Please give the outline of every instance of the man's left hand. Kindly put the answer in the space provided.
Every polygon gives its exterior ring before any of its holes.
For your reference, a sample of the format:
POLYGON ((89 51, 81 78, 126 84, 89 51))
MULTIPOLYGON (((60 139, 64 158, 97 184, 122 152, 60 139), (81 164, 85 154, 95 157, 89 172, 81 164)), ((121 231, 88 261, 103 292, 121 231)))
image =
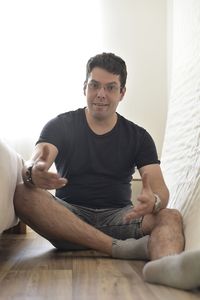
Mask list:
POLYGON ((155 196, 151 188, 149 181, 149 175, 146 173, 144 173, 142 177, 142 188, 141 192, 137 198, 137 202, 138 202, 134 207, 132 211, 128 213, 125 217, 125 222, 128 222, 132 220, 133 219, 138 218, 145 215, 153 213, 152 212, 154 207, 155 201, 155 196))

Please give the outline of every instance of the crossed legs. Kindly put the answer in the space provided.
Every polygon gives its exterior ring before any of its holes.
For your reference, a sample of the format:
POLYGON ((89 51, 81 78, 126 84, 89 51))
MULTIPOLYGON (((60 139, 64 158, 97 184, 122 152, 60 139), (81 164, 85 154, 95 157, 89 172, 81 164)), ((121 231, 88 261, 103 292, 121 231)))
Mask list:
POLYGON ((83 221, 62 205, 55 201, 49 193, 40 189, 30 189, 22 184, 17 187, 14 199, 15 210, 18 216, 27 224, 42 236, 49 240, 59 240, 81 245, 91 248, 117 258, 152 259, 145 266, 143 270, 144 279, 149 282, 162 284, 183 289, 191 289, 200 286, 200 251, 192 251, 182 252, 184 245, 184 237, 182 227, 182 219, 180 215, 176 210, 164 209, 156 216, 151 215, 145 216, 142 225, 142 230, 146 236, 140 239, 136 240, 132 238, 125 240, 116 240, 93 227, 83 221))
POLYGON ((116 240, 83 221, 61 204, 57 203, 47 191, 35 188, 31 189, 22 184, 17 186, 14 199, 16 213, 20 219, 45 238, 49 240, 61 240, 85 246, 117 258, 147 259, 157 259, 163 256, 179 253, 183 250, 184 240, 182 233, 182 222, 179 212, 164 209, 156 216, 145 216, 143 222, 142 227, 143 231, 146 236, 138 240, 132 239, 128 239, 124 241, 120 240, 116 240), (149 240, 148 234, 152 234, 149 240))
POLYGON ((68 209, 56 201, 49 192, 36 188, 30 189, 23 184, 19 184, 16 189, 14 199, 14 204, 16 213, 20 219, 38 233, 50 241, 53 241, 53 244, 58 245, 60 241, 67 242, 74 244, 81 245, 104 253, 115 258, 146 259, 147 259, 147 244, 148 236, 142 238, 137 240, 132 238, 125 241, 116 240, 92 226, 83 221, 68 209))

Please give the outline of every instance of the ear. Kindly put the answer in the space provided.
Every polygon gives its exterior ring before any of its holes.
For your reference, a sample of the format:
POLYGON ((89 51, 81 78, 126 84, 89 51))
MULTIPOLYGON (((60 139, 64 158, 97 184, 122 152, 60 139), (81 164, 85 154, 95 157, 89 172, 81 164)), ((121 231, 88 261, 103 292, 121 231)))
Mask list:
POLYGON ((84 96, 86 96, 86 91, 87 83, 85 81, 83 88, 84 96))
POLYGON ((123 98, 126 92, 126 87, 122 88, 122 89, 120 93, 120 100, 119 100, 120 102, 123 98))

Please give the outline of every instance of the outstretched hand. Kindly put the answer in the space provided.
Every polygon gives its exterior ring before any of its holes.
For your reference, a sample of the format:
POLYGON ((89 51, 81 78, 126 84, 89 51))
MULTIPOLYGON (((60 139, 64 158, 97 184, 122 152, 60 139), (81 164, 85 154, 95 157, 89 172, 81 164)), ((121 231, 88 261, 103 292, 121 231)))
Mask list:
POLYGON ((32 171, 32 179, 35 185, 38 187, 51 190, 52 189, 57 189, 62 187, 66 185, 67 181, 67 179, 63 178, 57 173, 48 171, 49 167, 48 162, 49 155, 49 151, 48 146, 45 145, 42 149, 42 153, 41 154, 36 160, 33 166, 32 171))
POLYGON ((128 213, 125 217, 125 221, 128 222, 135 218, 138 218, 145 215, 152 213, 154 207, 155 201, 155 197, 150 185, 149 180, 149 175, 146 173, 144 173, 142 177, 142 187, 141 192, 137 198, 137 203, 134 207, 132 211, 128 213))

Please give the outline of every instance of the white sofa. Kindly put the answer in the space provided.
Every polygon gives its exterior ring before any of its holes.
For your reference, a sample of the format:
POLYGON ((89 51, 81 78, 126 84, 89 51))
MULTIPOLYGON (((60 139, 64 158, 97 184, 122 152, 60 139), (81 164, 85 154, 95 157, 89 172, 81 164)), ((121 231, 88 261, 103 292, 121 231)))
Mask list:
POLYGON ((13 203, 13 198, 16 185, 18 183, 22 180, 21 175, 22 163, 22 159, 17 152, 12 149, 2 140, 0 140, 0 192, 1 190, 0 197, 0 234, 5 230, 16 225, 18 223, 18 219, 15 215, 13 203))

